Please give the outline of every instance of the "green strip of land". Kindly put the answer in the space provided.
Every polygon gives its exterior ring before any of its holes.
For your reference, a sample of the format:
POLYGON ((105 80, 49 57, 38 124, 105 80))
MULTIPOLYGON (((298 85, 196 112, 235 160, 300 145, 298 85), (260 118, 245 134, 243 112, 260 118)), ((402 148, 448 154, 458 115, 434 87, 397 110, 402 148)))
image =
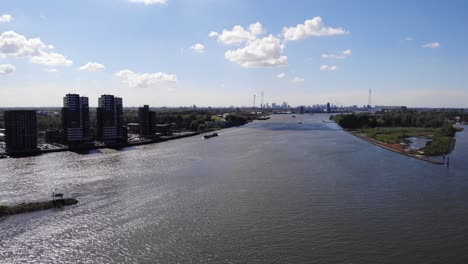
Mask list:
POLYGON ((399 111, 375 113, 342 114, 329 117, 343 128, 379 143, 385 146, 404 153, 421 155, 434 156, 446 154, 450 153, 455 143, 454 136, 456 132, 461 130, 454 127, 452 117, 445 112, 437 112, 431 111, 427 112, 419 111, 408 110, 404 111, 399 111), (410 142, 406 139, 410 137, 426 138, 430 140, 426 145, 419 149, 407 151, 406 147, 410 142))

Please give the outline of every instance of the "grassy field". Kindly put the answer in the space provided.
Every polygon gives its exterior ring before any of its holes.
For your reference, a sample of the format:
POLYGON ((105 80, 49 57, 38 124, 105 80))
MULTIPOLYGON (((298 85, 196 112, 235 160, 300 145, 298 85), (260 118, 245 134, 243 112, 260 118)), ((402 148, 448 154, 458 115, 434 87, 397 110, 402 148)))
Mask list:
POLYGON ((453 139, 451 136, 447 136, 441 128, 428 128, 406 127, 378 127, 376 128, 370 128, 358 129, 357 132, 364 134, 368 137, 381 142, 389 144, 393 144, 408 143, 406 139, 408 137, 426 137, 433 140, 427 144, 425 148, 418 150, 423 151, 425 155, 441 155, 444 153, 448 153, 450 152, 453 139))

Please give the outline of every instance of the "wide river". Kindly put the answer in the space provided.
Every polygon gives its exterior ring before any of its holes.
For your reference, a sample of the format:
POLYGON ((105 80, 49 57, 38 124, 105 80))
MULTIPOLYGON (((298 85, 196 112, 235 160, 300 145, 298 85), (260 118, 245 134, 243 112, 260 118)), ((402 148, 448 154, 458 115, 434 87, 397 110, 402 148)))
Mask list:
POLYGON ((0 218, 0 263, 305 263, 468 263, 468 130, 457 134, 457 145, 450 157, 450 168, 432 164, 385 150, 349 135, 328 120, 328 115, 280 115, 265 121, 257 121, 242 127, 221 130, 219 137, 204 140, 199 136, 120 150, 106 149, 83 155, 71 152, 56 153, 27 158, 0 160, 0 205, 47 199, 55 188, 81 201, 76 206, 0 218))

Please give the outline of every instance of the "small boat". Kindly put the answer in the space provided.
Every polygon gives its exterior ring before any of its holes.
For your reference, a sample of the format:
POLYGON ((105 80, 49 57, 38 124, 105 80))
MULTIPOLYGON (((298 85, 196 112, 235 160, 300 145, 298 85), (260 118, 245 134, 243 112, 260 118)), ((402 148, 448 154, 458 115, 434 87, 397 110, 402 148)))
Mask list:
POLYGON ((301 121, 299 121, 298 124, 303 124, 303 122, 301 121))
POLYGON ((205 138, 203 139, 209 139, 210 138, 220 136, 216 133, 212 133, 212 134, 202 136, 205 138))
POLYGON ((296 118, 296 116, 294 115, 292 115, 292 118, 296 118))

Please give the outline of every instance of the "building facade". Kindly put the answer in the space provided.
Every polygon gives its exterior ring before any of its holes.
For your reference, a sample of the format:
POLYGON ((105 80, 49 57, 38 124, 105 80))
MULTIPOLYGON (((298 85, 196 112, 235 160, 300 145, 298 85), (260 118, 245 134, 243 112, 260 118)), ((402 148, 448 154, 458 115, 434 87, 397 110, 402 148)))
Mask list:
POLYGON ((62 119, 63 139, 65 143, 72 144, 87 142, 90 140, 90 135, 89 102, 87 97, 81 97, 77 94, 68 94, 63 98, 62 119))
POLYGON ((23 152, 32 151, 36 150, 37 146, 37 132, 36 115, 36 111, 32 110, 13 110, 9 111, 5 111, 5 134, 6 152, 23 152))
POLYGON ((144 106, 139 108, 139 119, 140 135, 144 136, 145 137, 153 137, 156 132, 156 112, 150 110, 148 105, 144 105, 144 106))
POLYGON ((123 115, 123 107, 122 98, 116 97, 112 95, 103 95, 98 99, 97 118, 97 123, 96 127, 97 133, 97 139, 104 142, 118 142, 124 140, 123 115))

